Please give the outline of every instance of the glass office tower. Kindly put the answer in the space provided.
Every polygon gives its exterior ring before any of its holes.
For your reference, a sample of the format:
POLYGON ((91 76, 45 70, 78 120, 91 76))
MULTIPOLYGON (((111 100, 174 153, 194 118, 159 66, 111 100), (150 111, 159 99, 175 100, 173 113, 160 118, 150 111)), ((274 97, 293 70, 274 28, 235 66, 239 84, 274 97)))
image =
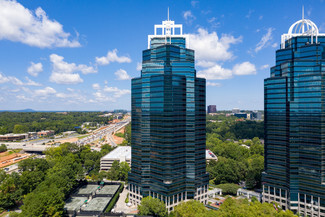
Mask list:
POLYGON ((325 34, 319 34, 317 26, 312 21, 303 18, 291 26, 287 34, 282 35, 281 48, 276 51, 276 65, 271 68, 270 78, 265 79, 264 87, 265 100, 265 171, 263 175, 263 201, 268 202, 276 201, 284 209, 289 209, 307 216, 325 216, 325 91, 325 34))
POLYGON ((180 202, 192 199, 207 203, 208 176, 206 172, 205 145, 206 140, 205 79, 196 77, 194 58, 194 51, 188 48, 188 37, 182 34, 182 25, 175 25, 174 21, 166 20, 160 25, 155 25, 155 34, 148 36, 148 49, 143 51, 143 57, 141 77, 132 79, 132 162, 129 180, 130 202, 138 205, 143 197, 150 196, 164 201, 169 211, 180 202))

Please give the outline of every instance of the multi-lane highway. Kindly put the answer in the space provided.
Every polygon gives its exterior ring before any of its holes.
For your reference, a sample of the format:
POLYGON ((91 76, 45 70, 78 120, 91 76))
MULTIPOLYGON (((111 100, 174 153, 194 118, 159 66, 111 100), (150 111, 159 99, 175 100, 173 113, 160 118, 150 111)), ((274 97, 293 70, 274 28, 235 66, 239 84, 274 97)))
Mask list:
MULTIPOLYGON (((101 129, 96 131, 92 134, 82 139, 79 139, 76 143, 76 144, 81 145, 85 145, 95 141, 103 138, 106 136, 111 145, 111 146, 116 147, 117 145, 114 141, 112 137, 112 134, 118 131, 130 123, 131 119, 130 117, 128 118, 115 124, 111 124, 101 129)), ((50 139, 42 139, 40 140, 35 141, 17 142, 12 142, 0 143, 2 144, 6 144, 9 150, 10 149, 23 149, 24 151, 31 152, 42 152, 46 150, 46 149, 54 146, 49 145, 42 145, 50 141, 50 139)), ((55 142, 60 142, 58 141, 62 139, 55 139, 55 142)), ((73 138, 70 135, 69 138, 73 138)))

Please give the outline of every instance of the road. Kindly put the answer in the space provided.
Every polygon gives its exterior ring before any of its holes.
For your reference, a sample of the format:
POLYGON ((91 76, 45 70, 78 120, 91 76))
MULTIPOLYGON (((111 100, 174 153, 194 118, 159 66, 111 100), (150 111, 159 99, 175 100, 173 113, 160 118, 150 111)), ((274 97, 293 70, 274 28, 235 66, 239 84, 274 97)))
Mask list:
POLYGON ((83 145, 96 141, 96 140, 104 138, 106 135, 110 142, 111 146, 116 147, 117 145, 114 141, 112 137, 112 134, 126 126, 126 125, 130 123, 131 119, 130 117, 125 120, 122 121, 115 124, 112 124, 105 128, 101 130, 100 130, 93 134, 89 136, 79 140, 77 142, 78 145, 83 145))
MULTIPOLYGON (((130 117, 125 120, 122 121, 115 124, 108 125, 107 127, 101 130, 99 130, 93 134, 86 137, 77 141, 76 144, 81 145, 85 145, 95 141, 104 138, 106 135, 110 142, 111 146, 116 147, 117 145, 114 141, 112 137, 112 134, 126 126, 126 125, 130 123, 131 119, 131 117, 130 117)), ((45 151, 47 148, 54 147, 50 145, 42 145, 54 139, 40 139, 42 140, 37 140, 22 142, 1 142, 1 144, 5 144, 6 145, 8 149, 23 149, 24 151, 35 152, 40 152, 45 151)), ((76 137, 73 135, 64 138, 56 139, 55 138, 55 142, 59 142, 61 140, 76 137)))

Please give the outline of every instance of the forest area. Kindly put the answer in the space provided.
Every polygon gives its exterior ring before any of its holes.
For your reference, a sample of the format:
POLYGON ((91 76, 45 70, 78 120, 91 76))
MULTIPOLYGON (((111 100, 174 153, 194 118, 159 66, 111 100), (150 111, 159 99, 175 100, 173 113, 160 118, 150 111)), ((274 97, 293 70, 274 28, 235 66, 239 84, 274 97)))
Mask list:
POLYGON ((98 117, 104 113, 100 112, 70 112, 66 113, 48 112, 0 112, 0 134, 15 133, 37 132, 43 130, 54 130, 56 134, 67 131, 77 131, 80 133, 82 133, 78 127, 85 122, 93 122, 101 124, 107 124, 110 119, 109 117, 98 117))
MULTIPOLYGON (((218 161, 211 160, 207 165, 207 172, 209 172, 210 178, 210 183, 216 185, 229 183, 246 185, 248 189, 261 188, 261 174, 264 169, 264 147, 260 139, 264 139, 264 125, 263 121, 237 121, 237 118, 233 116, 226 117, 225 115, 211 116, 207 115, 207 138, 206 143, 207 149, 209 149, 218 156, 218 161)), ((229 187, 229 185, 221 185, 221 187, 229 187)), ((237 190, 234 190, 233 193, 237 190)))

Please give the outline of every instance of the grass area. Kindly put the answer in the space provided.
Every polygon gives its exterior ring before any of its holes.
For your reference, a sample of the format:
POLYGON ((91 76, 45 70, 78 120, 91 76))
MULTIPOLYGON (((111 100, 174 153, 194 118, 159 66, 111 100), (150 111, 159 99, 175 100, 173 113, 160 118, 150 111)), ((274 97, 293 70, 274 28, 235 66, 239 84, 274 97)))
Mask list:
POLYGON ((90 135, 87 135, 89 134, 77 137, 78 139, 82 139, 90 135))
POLYGON ((119 137, 124 138, 124 134, 119 132, 115 133, 114 135, 119 137))

